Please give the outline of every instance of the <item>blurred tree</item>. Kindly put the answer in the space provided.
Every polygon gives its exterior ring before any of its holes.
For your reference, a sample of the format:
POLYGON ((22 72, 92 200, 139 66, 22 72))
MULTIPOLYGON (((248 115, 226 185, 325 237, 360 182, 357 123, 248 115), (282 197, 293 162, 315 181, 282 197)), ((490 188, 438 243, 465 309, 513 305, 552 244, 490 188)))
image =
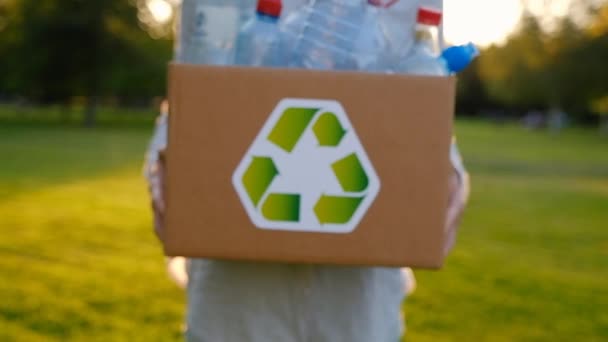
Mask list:
POLYGON ((476 59, 470 66, 458 75, 457 92, 457 114, 475 115, 488 108, 495 106, 491 101, 484 87, 484 81, 480 74, 479 59, 476 59))
MULTIPOLYGON (((164 94, 166 82, 166 64, 172 53, 172 21, 156 22, 148 0, 0 0, 0 98, 7 94, 19 95, 39 103, 68 103, 77 97, 86 99, 85 121, 89 126, 95 122, 95 108, 100 99, 110 97, 144 99, 164 94)), ((473 65, 459 76, 458 93, 459 112, 474 113, 486 108, 499 106, 517 110, 561 108, 572 114, 583 113, 605 114, 608 95, 608 70, 605 66, 608 56, 608 0, 571 0, 572 16, 560 18, 551 13, 545 13, 549 20, 536 10, 536 17, 528 12, 523 15, 520 26, 504 44, 488 47, 473 65)), ((546 12, 551 12, 550 1, 545 1, 546 12)), ((524 5, 531 4, 530 0, 522 0, 524 5)))
POLYGON ((579 50, 586 38, 582 29, 573 22, 569 17, 565 16, 559 20, 555 31, 550 34, 545 47, 548 53, 549 60, 546 66, 546 72, 549 76, 551 80, 552 90, 552 97, 547 105, 562 108, 570 112, 576 112, 585 107, 586 102, 584 98, 585 84, 584 78, 590 72, 588 67, 581 68, 581 65, 574 59, 568 56, 571 52, 579 50))
POLYGON ((595 13, 593 20, 589 28, 589 33, 594 37, 599 37, 603 35, 608 34, 608 4, 605 4, 598 9, 592 9, 595 13))
POLYGON ((586 43, 580 53, 581 57, 584 56, 585 60, 579 63, 593 63, 592 74, 589 78, 589 98, 591 110, 600 116, 601 124, 600 126, 604 133, 608 133, 608 69, 605 62, 608 61, 608 2, 597 11, 590 26, 588 31, 590 38, 586 43))
POLYGON ((547 37, 536 18, 527 12, 523 17, 519 30, 509 38, 504 46, 492 46, 482 53, 479 62, 481 76, 484 81, 484 86, 489 95, 505 105, 512 107, 542 107, 551 100, 554 92, 551 79, 547 73, 546 67, 550 58, 546 46, 547 37))
POLYGON ((599 8, 596 1, 586 1, 583 5, 572 3, 576 7, 588 6, 590 15, 584 20, 579 22, 568 16, 554 19, 551 32, 544 30, 536 17, 528 13, 524 14, 519 28, 502 46, 493 46, 483 51, 479 60, 479 76, 485 90, 490 99, 510 108, 533 109, 561 108, 572 114, 598 113, 608 94, 608 70, 605 66, 608 56, 608 3, 604 2, 599 8))
POLYGON ((19 0, 2 0, 0 3, 0 75, 3 75, 0 79, 0 94, 18 92, 20 85, 18 74, 15 70, 20 64, 15 52, 18 48, 21 41, 23 41, 22 34, 20 30, 15 29, 15 25, 9 25, 9 23, 20 22, 19 13, 17 9, 19 5, 19 0))
POLYGON ((554 71, 559 77, 561 90, 560 95, 566 108, 572 111, 585 112, 599 114, 604 111, 598 109, 603 107, 596 104, 603 103, 602 99, 608 96, 608 69, 605 65, 608 58, 608 4, 605 4, 592 19, 587 29, 575 28, 565 20, 555 38, 555 45, 559 45, 560 48, 555 56, 554 71))
POLYGON ((165 93, 165 66, 171 55, 171 42, 167 39, 153 40, 140 25, 137 8, 133 2, 122 0, 9 0, 9 4, 2 7, 10 19, 3 30, 0 45, 0 64, 10 66, 8 81, 1 85, 8 91, 15 91, 35 101, 46 103, 66 103, 74 96, 86 97, 85 125, 93 125, 95 121, 95 108, 101 96, 150 96, 165 93))

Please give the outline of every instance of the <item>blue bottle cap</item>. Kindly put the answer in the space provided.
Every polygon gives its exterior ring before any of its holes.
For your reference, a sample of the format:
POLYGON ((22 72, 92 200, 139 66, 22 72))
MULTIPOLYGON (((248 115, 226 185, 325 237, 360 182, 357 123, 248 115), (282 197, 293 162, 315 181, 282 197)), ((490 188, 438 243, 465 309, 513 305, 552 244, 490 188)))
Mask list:
POLYGON ((444 50, 441 56, 446 62, 448 70, 452 73, 457 73, 463 70, 470 65, 473 60, 479 55, 479 51, 473 43, 469 43, 469 44, 450 47, 444 50))

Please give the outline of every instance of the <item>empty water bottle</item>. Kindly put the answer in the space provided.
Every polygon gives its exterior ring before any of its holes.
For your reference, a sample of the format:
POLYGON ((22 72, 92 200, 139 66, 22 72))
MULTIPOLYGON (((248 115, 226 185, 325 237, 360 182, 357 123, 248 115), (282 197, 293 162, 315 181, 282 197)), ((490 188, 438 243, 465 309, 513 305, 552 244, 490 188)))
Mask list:
POLYGON ((180 34, 176 58, 178 62, 184 63, 224 65, 231 64, 234 58, 234 44, 239 29, 246 20, 250 18, 255 4, 249 0, 183 0, 181 7, 180 34))
POLYGON ((437 76, 445 76, 457 73, 463 70, 478 56, 479 52, 474 44, 470 43, 465 45, 453 46, 445 49, 439 57, 431 55, 419 54, 414 52, 412 56, 404 62, 398 70, 398 72, 416 75, 437 76))
POLYGON ((414 43, 414 35, 418 10, 420 6, 420 0, 384 0, 383 10, 379 11, 379 20, 383 33, 385 34, 388 47, 387 55, 391 58, 389 66, 395 65, 400 59, 400 57, 407 56, 411 50, 414 43))
POLYGON ((471 43, 464 45, 451 47, 445 50, 440 55, 439 28, 442 19, 442 15, 441 11, 421 7, 418 12, 417 24, 415 35, 415 43, 408 55, 403 57, 395 69, 396 72, 408 74, 434 76, 446 76, 461 71, 469 65, 479 53, 476 47, 471 43))
POLYGON ((279 30, 278 23, 282 9, 282 4, 281 0, 259 0, 257 7, 256 16, 251 19, 244 25, 239 34, 237 41, 235 64, 247 66, 260 66, 277 67, 286 66, 287 51, 283 46, 283 40, 279 30))
POLYGON ((415 42, 410 51, 405 55, 401 56, 395 71, 399 73, 426 75, 435 75, 437 76, 446 75, 446 71, 444 66, 438 58, 439 54, 439 47, 438 34, 439 28, 442 18, 442 12, 437 10, 421 7, 418 12, 417 23, 415 30, 415 42))
MULTIPOLYGON (((293 52, 306 23, 310 9, 311 4, 310 3, 294 10, 286 15, 282 15, 281 20, 279 24, 285 47, 287 52, 291 55, 293 52)), ((315 0, 310 0, 311 2, 315 0)))
POLYGON ((284 22, 283 29, 285 35, 296 41, 291 58, 291 66, 312 69, 335 70, 364 70, 369 71, 380 70, 383 60, 383 54, 386 49, 386 41, 378 24, 378 19, 376 10, 377 2, 361 0, 315 0, 284 22))

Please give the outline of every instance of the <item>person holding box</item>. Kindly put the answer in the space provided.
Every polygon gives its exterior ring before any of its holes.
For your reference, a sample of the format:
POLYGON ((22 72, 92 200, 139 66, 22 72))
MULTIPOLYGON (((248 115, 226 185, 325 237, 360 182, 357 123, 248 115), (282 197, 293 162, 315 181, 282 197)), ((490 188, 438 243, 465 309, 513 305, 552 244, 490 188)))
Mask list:
MULTIPOLYGON (((394 268, 242 262, 215 260, 174 258, 169 260, 169 271, 173 278, 187 289, 187 341, 314 341, 398 341, 405 331, 401 307, 404 298, 413 290, 415 283, 411 270, 394 268)), ((156 234, 162 240, 163 234, 163 216, 165 211, 164 192, 164 163, 163 152, 166 146, 168 112, 166 104, 158 120, 155 134, 149 148, 145 169, 150 188, 156 234)), ((450 197, 445 228, 448 236, 445 247, 446 253, 451 249, 454 243, 458 225, 469 195, 469 179, 454 141, 451 152, 452 174, 450 180, 450 197)))

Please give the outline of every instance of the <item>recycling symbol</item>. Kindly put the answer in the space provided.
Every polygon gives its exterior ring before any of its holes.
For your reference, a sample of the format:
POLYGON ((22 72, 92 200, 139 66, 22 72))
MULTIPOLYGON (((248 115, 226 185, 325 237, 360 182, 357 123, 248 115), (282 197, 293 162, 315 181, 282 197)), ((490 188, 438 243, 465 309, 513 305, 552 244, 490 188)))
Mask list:
POLYGON ((242 203, 254 225, 261 229, 308 232, 347 233, 354 231, 380 191, 380 181, 342 105, 337 101, 302 99, 283 99, 275 108, 233 174, 233 184, 242 203))

